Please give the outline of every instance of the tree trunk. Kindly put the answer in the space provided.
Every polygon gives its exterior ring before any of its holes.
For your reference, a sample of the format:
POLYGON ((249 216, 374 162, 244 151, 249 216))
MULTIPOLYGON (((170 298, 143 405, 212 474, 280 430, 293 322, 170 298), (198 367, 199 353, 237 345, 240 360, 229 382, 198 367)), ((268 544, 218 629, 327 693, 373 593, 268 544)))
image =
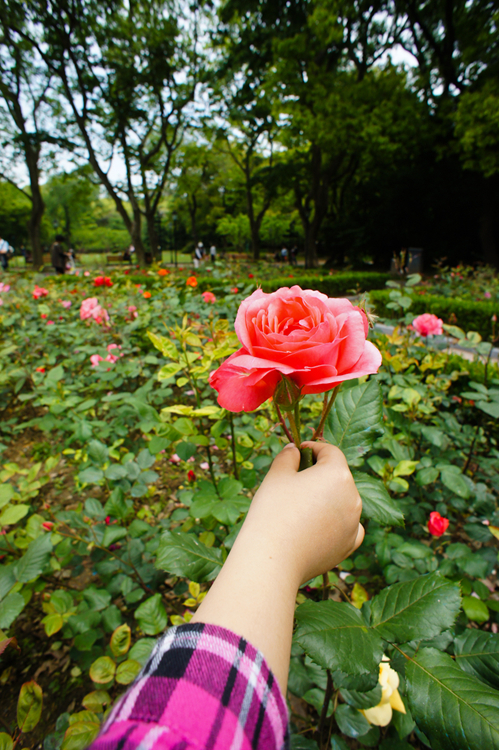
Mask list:
POLYGON ((497 197, 497 182, 493 177, 484 179, 482 207, 479 222, 479 232, 483 256, 485 263, 499 270, 499 258, 496 233, 497 223, 498 204, 497 197))
POLYGON ((32 193, 32 202, 30 219, 29 224, 29 232, 32 251, 33 265, 36 269, 40 268, 43 264, 43 255, 40 240, 40 233, 41 223, 45 207, 40 191, 38 189, 32 193))
POLYGON ((141 234, 141 214, 138 206, 134 207, 133 218, 130 229, 130 234, 133 245, 134 245, 138 263, 141 267, 146 265, 146 253, 141 234))
POLYGON ((157 230, 156 232, 155 218, 154 214, 150 212, 146 212, 146 218, 147 230, 151 254, 153 258, 159 258, 159 248, 157 230))

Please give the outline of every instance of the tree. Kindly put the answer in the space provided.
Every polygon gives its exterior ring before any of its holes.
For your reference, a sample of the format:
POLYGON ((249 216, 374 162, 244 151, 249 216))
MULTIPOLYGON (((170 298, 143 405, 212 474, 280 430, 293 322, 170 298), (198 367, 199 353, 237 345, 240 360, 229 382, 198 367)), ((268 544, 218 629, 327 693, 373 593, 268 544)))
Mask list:
POLYGON ((73 235, 74 227, 83 217, 91 212, 91 203, 98 199, 99 188, 91 179, 93 173, 92 168, 88 165, 68 173, 60 173, 48 180, 43 190, 47 211, 53 225, 58 228, 58 233, 62 233, 70 245, 74 244, 73 235))
POLYGON ((40 240, 40 230, 45 207, 40 186, 41 160, 44 145, 61 143, 50 132, 49 120, 51 105, 49 97, 51 77, 47 67, 36 48, 26 37, 27 19, 24 6, 18 3, 0 0, 0 127, 2 152, 0 156, 0 175, 19 190, 31 203, 29 230, 34 266, 39 267, 42 263, 42 250, 40 240), (19 170, 22 161, 28 174, 29 187, 20 187, 19 170))
POLYGON ((67 105, 61 113, 59 127, 69 129, 77 145, 75 155, 88 161, 113 201, 136 248, 139 263, 146 262, 141 230, 142 216, 146 218, 151 248, 155 254, 157 247, 154 219, 170 168, 172 156, 181 141, 187 105, 192 101, 198 74, 197 36, 195 23, 191 24, 192 35, 177 21, 185 7, 170 0, 142 0, 136 3, 113 0, 103 6, 90 0, 39 0, 33 4, 32 24, 37 34, 37 47, 58 84, 67 105), (117 154, 124 164, 124 177, 111 178, 110 167, 117 154))
POLYGON ((498 146, 497 108, 498 64, 497 51, 499 40, 496 3, 486 0, 436 0, 430 3, 423 3, 416 0, 396 0, 397 11, 406 16, 406 31, 402 38, 405 48, 417 59, 419 72, 418 85, 442 130, 439 146, 440 156, 448 156, 458 153, 466 169, 472 169, 481 175, 481 208, 479 212, 479 230, 484 260, 499 268, 497 212, 499 208, 499 188, 494 155, 498 146))

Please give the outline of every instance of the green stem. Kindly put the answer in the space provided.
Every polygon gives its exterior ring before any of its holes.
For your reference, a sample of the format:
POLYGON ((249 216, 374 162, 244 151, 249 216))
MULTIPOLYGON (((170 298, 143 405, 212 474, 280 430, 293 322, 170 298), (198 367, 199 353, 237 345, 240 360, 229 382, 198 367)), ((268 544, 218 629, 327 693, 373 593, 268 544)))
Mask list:
POLYGON ((235 432, 233 419, 233 415, 230 411, 229 416, 231 439, 231 443, 233 463, 234 477, 237 481, 239 477, 238 474, 238 470, 236 456, 236 451, 235 432))
POLYGON ((212 481, 214 485, 217 492, 218 494, 218 489, 214 470, 211 452, 209 444, 206 447, 209 466, 209 469, 212 481))
POLYGON ((290 442, 294 442, 291 434, 286 424, 278 405, 276 401, 273 402, 275 406, 278 419, 282 427, 285 434, 290 442))
POLYGON ((341 383, 333 389, 330 399, 327 402, 325 396, 324 400, 324 404, 322 413, 321 418, 319 424, 312 437, 312 440, 315 440, 321 437, 323 433, 325 422, 328 416, 335 401, 339 391, 341 387, 341 383))

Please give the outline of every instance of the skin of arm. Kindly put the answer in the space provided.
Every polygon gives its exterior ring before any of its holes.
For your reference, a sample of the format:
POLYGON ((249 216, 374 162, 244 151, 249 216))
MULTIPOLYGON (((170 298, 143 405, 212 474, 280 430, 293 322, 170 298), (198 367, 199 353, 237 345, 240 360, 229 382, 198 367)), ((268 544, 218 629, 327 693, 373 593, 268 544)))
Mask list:
POLYGON ((362 503, 343 453, 336 447, 323 443, 306 442, 301 446, 312 448, 316 461, 313 467, 298 473, 300 453, 293 444, 287 445, 275 459, 264 481, 254 497, 245 522, 221 571, 193 618, 192 622, 203 622, 224 627, 243 637, 262 652, 276 677, 283 694, 287 685, 296 595, 301 584, 337 565, 359 547, 364 537, 364 530, 360 522, 362 503))

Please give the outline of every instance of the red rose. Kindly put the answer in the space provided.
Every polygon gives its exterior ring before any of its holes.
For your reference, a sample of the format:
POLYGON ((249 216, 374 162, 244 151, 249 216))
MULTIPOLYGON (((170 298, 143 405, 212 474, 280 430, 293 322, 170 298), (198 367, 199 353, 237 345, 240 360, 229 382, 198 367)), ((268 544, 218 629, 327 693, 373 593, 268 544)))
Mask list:
POLYGON ((105 519, 105 523, 106 525, 110 525, 111 521, 110 515, 109 517, 108 515, 105 519))
POLYGON ((189 470, 187 476, 187 477, 190 482, 194 482, 196 480, 196 476, 193 470, 189 470))
POLYGON ((54 525, 54 523, 52 522, 44 522, 43 521, 42 526, 46 531, 50 531, 53 529, 54 525))
POLYGON ((45 373, 45 367, 37 367, 36 370, 36 372, 45 373))
POLYGON ((248 275, 248 279, 249 277, 250 279, 254 278, 254 275, 251 273, 249 273, 248 275))
POLYGON ((322 393, 344 381, 377 372, 381 364, 381 354, 373 344, 367 341, 368 321, 364 312, 346 299, 329 298, 318 291, 302 290, 298 285, 267 294, 258 289, 239 306, 234 328, 243 347, 227 359, 210 377, 210 384, 218 393, 218 404, 230 411, 252 411, 273 395, 282 374, 291 379, 303 394, 322 393))
POLYGON ((449 519, 442 517, 440 513, 435 511, 430 514, 428 525, 429 533, 435 536, 439 537, 443 535, 447 529, 449 525, 449 519))

